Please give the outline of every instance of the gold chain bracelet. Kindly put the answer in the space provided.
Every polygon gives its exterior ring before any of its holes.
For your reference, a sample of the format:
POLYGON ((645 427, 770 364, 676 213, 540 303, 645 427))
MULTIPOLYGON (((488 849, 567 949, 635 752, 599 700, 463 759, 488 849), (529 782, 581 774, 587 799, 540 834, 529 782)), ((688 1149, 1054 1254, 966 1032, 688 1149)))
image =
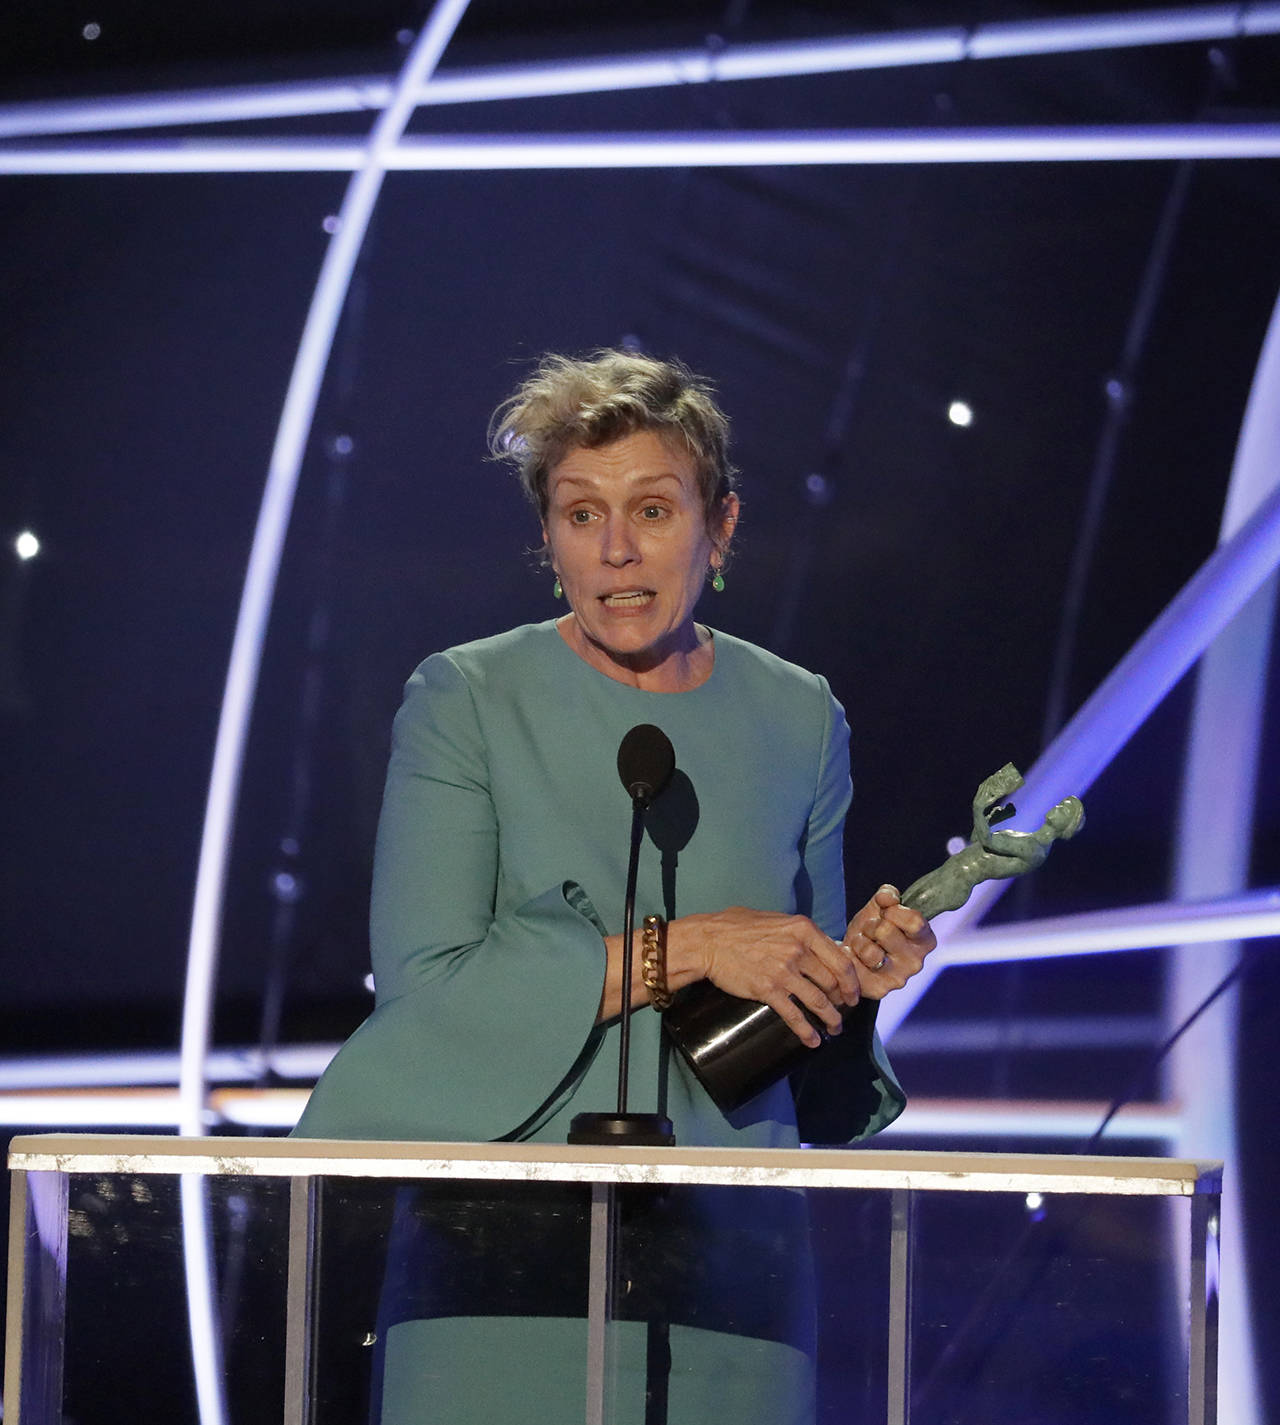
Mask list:
POLYGON ((666 961, 667 922, 657 915, 644 916, 642 924, 642 978, 654 1009, 662 1011, 672 1004, 672 995, 667 984, 666 961))

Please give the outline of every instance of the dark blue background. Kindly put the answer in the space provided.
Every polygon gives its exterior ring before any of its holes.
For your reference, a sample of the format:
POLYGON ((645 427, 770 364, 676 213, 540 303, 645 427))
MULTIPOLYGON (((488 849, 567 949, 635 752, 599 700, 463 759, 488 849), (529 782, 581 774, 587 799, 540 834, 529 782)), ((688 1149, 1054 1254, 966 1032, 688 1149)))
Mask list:
MULTIPOLYGON (((1066 579, 1114 373, 1175 166, 1122 164, 391 175, 386 182, 316 418, 269 636, 240 804, 224 935, 218 1037, 253 1037, 273 953, 287 957, 286 1036, 340 1038, 367 1012, 365 898, 388 730, 403 678, 428 651, 556 611, 529 551, 537 530, 507 476, 483 459, 486 416, 538 352, 632 341, 711 374, 733 419, 745 511, 727 593, 705 598, 702 617, 827 674, 851 715, 857 792, 847 838, 851 898, 926 870, 966 823, 973 786, 1003 762, 1036 759, 1066 579), (282 868, 303 878, 296 921, 282 938, 270 883, 282 868), (957 395, 977 411, 968 430, 945 420, 957 395)), ((0 555, 0 797, 6 828, 0 900, 0 1054, 175 1044, 201 814, 235 610, 280 405, 343 176, 6 177, 0 184, 0 533, 37 529, 45 552, 29 566, 0 555)), ((1280 282, 1280 187, 1274 162, 1194 164, 1120 441, 1069 679, 1067 711, 1079 705, 1211 551, 1249 382, 1280 282)), ((418 111, 414 130, 543 131, 1151 122, 1277 116, 1280 44, 1257 40, 599 96, 418 111)), ((407 3, 177 7, 113 0, 93 8, 19 3, 0 18, 0 101, 394 69, 420 12, 407 3)), ((647 5, 643 24, 602 5, 474 0, 448 62, 489 63, 577 53, 958 23, 954 5, 647 5)), ((1164 898, 1188 698, 1180 687, 1090 792, 1088 833, 1059 852, 1021 897, 1017 914, 1042 914, 1164 898)), ((1152 952, 1079 962, 944 975, 921 1015, 1157 1014, 1162 957, 1152 952)), ((916 1091, 1110 1098, 1141 1059, 1135 1050, 1046 1058, 983 1055, 903 1063, 916 1091)), ((1261 948, 1245 985, 1241 1071, 1257 1261, 1265 1262, 1276 1166, 1270 1141, 1276 972, 1261 948)), ((1275 885, 1280 864, 1276 699, 1268 704, 1252 884, 1275 885)), ((364 120, 322 118, 278 125, 274 132, 362 132, 364 120)), ((1056 8, 986 4, 966 21, 1057 13, 1056 8)), ((1254 1284, 1264 1339, 1276 1338, 1275 1289, 1254 1284)))

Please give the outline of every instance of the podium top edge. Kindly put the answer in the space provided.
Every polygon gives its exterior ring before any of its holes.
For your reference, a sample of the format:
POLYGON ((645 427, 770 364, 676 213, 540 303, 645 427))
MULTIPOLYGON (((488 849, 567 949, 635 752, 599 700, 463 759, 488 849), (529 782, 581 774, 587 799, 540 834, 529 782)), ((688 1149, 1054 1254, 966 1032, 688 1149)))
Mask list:
POLYGON ((7 1162, 13 1172, 156 1174, 250 1177, 303 1177, 322 1176, 643 1184, 694 1184, 752 1186, 1187 1196, 1220 1192, 1222 1163, 1152 1157, 985 1153, 833 1148, 752 1150, 736 1148, 609 1148, 540 1144, 409 1142, 278 1138, 257 1139, 147 1135, 41 1134, 13 1138, 7 1162))

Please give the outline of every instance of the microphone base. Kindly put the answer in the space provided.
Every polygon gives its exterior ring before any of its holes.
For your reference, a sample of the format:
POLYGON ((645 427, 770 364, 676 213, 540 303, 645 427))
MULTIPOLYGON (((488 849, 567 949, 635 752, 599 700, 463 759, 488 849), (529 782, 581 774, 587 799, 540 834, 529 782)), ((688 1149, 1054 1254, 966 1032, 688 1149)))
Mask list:
POLYGON ((566 1141, 571 1145, 632 1147, 676 1146, 672 1120, 658 1113, 617 1113, 585 1112, 574 1115, 566 1141))

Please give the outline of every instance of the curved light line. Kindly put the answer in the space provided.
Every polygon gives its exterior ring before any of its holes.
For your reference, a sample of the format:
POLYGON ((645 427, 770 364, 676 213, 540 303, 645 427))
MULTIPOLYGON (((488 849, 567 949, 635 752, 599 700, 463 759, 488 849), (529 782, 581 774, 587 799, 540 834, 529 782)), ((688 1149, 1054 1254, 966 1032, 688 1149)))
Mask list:
POLYGON ((184 1174, 179 1177, 182 1247, 188 1322, 198 1417, 202 1425, 225 1425, 227 1414, 221 1329, 218 1321, 207 1181, 202 1175, 184 1174))
MULTIPOLYGON (((197 1136, 205 1129, 206 1066, 219 947, 222 906, 235 805, 264 638, 286 532, 319 390, 352 274, 383 181, 385 153, 398 141, 412 112, 412 95, 435 67, 469 0, 439 0, 406 59, 395 96, 373 127, 362 167, 352 177, 340 211, 338 228, 326 252, 290 380, 264 490, 236 626, 218 729, 204 822, 192 914, 183 1012, 179 1080, 179 1129, 197 1136)), ((190 1331, 198 1410, 202 1425, 223 1425, 227 1416, 204 1184, 183 1178, 182 1233, 190 1331)))
MULTIPOLYGON (((502 134, 410 136, 386 147, 382 167, 398 171, 496 171, 712 167, 1057 162, 1114 162, 1280 158, 1280 123, 1249 123, 920 129, 787 131, 536 135, 502 134)), ((366 146, 346 138, 310 138, 102 140, 55 146, 17 143, 0 147, 0 174, 339 172, 363 168, 366 146)))
MULTIPOLYGON (((783 77, 1248 37, 1280 32, 1280 3, 1226 4, 982 24, 975 26, 844 36, 787 42, 676 49, 597 59, 452 69, 432 76, 414 98, 419 105, 443 105, 783 77)), ((379 73, 338 78, 65 101, 29 101, 0 106, 1 138, 369 111, 386 105, 392 92, 392 79, 379 73)))
MULTIPOLYGON (((1233 895, 1247 884, 1277 585, 1274 573, 1209 648, 1199 668, 1184 772, 1174 888, 1176 896, 1233 895)), ((1206 1016, 1178 1044, 1169 1064, 1168 1090, 1184 1106, 1180 1143, 1226 1163, 1222 1220, 1222 1272, 1219 1392, 1223 1418, 1237 1425, 1254 1425, 1262 1418, 1253 1350, 1238 1131, 1239 1064, 1237 1038, 1241 989, 1236 985, 1213 1016, 1206 1016)), ((1274 309, 1243 420, 1221 525, 1221 540, 1230 541, 1268 497, 1280 497, 1280 299, 1274 309)), ((1238 962, 1242 947, 1234 940, 1185 946, 1174 953, 1166 1013, 1170 1029, 1182 1021, 1238 962)))
POLYGON ((406 60, 396 96, 375 125, 360 168, 348 187, 311 303, 283 407, 262 500, 238 616, 215 747, 193 906, 183 1022, 180 1088, 184 1103, 183 1133, 203 1133, 204 1061, 208 1039, 211 999, 232 820, 263 643, 283 545, 319 391, 350 280, 385 174, 384 162, 413 110, 410 95, 435 65, 467 6, 467 0, 440 0, 406 60))

